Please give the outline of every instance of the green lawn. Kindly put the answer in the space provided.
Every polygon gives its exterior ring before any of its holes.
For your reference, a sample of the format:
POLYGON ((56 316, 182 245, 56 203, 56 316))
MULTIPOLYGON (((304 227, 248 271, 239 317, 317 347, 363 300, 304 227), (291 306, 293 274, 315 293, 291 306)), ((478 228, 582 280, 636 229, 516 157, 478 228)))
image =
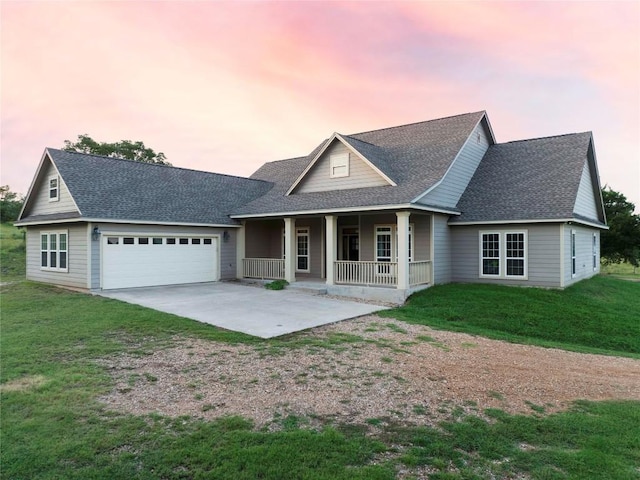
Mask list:
POLYGON ((628 356, 640 358, 640 284, 610 277, 599 276, 578 283, 564 290, 553 290, 473 284, 451 284, 433 287, 413 295, 405 306, 383 312, 382 316, 392 317, 411 323, 428 325, 434 328, 470 333, 513 342, 555 347, 576 351, 628 356))
POLYGON ((0 227, 0 279, 3 281, 14 281, 24 279, 26 258, 25 253, 25 243, 24 230, 17 228, 10 224, 2 223, 0 227))
MULTIPOLYGON (((256 430, 249 420, 233 416, 210 422, 188 417, 170 418, 157 415, 133 416, 110 411, 97 399, 112 388, 113 380, 98 359, 123 353, 145 355, 175 343, 177 337, 193 337, 212 341, 212 349, 239 342, 260 349, 264 355, 277 354, 285 349, 353 347, 351 339, 338 336, 316 337, 291 335, 282 339, 262 340, 121 302, 23 281, 0 287, 0 477, 10 479, 292 479, 394 479, 400 470, 409 472, 404 478, 425 478, 422 473, 429 470, 431 479, 529 478, 534 479, 640 479, 640 402, 577 402, 571 411, 546 416, 540 406, 530 415, 509 415, 498 410, 486 411, 486 420, 454 408, 451 419, 437 428, 391 424, 384 427, 368 425, 341 425, 327 422, 317 429, 304 428, 304 418, 282 418, 280 431, 256 430)), ((574 349, 595 349, 626 354, 637 352, 638 327, 631 322, 637 309, 637 284, 606 278, 584 282, 564 292, 502 288, 494 291, 468 286, 437 287, 413 298, 409 305, 392 313, 414 317, 409 321, 436 322, 435 305, 443 316, 442 325, 454 324, 456 329, 479 328, 489 335, 530 342, 556 342, 574 349), (513 331, 510 320, 499 325, 482 313, 491 307, 512 319, 525 318, 524 325, 513 331), (582 325, 575 335, 545 333, 548 326, 568 316, 574 319, 555 330, 582 325), (573 316, 569 315, 580 299, 591 302, 573 316), (497 301, 511 301, 511 309, 495 309, 497 301), (473 311, 473 297, 485 303, 473 311), (542 313, 560 312, 547 319, 542 313)), ((2 281, 21 279, 19 248, 5 237, 2 229, 2 281)))
POLYGON ((608 275, 620 278, 629 280, 640 281, 640 268, 636 267, 629 263, 615 263, 617 264, 601 265, 601 273, 604 275, 608 275))

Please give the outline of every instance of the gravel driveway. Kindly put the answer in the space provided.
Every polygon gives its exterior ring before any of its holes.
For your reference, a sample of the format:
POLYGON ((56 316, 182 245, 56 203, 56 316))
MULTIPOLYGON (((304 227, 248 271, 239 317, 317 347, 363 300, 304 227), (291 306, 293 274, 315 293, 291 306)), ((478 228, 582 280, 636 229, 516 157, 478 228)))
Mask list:
POLYGON ((324 342, 332 348, 314 346, 286 347, 274 352, 259 347, 235 346, 207 341, 182 340, 177 346, 146 356, 121 356, 104 359, 101 363, 109 367, 117 386, 101 400, 115 410, 137 414, 156 412, 170 416, 191 415, 210 419, 226 415, 240 415, 253 419, 258 427, 290 414, 312 418, 328 418, 339 422, 362 423, 371 420, 434 424, 450 415, 454 409, 480 412, 490 406, 514 413, 532 413, 534 409, 551 412, 566 408, 573 400, 640 399, 640 360, 578 353, 502 342, 464 334, 440 331, 375 316, 368 316, 314 329, 300 335, 310 340, 342 339, 344 343, 324 342))

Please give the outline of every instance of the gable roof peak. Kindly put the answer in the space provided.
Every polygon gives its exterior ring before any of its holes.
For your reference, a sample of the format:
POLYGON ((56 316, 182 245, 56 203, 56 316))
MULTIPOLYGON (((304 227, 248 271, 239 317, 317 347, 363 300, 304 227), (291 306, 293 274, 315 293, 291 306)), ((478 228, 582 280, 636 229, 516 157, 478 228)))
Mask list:
POLYGON ((409 127, 429 123, 442 121, 449 120, 455 118, 467 116, 482 115, 486 115, 486 110, 471 112, 462 114, 452 115, 444 117, 439 118, 408 123, 394 126, 354 133, 346 135, 352 137, 358 135, 363 135, 376 132, 380 132, 390 130, 401 128, 409 127))

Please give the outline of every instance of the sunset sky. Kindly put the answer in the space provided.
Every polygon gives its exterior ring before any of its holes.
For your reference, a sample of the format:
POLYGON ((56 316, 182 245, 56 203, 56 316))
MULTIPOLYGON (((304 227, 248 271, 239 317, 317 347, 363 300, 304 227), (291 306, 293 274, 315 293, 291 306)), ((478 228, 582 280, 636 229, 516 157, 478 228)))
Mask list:
POLYGON ((486 109, 498 142, 593 130, 602 183, 624 193, 640 212, 640 2, 260 2, 69 2, 1 1, 1 183, 25 194, 45 147, 62 148, 64 141, 86 133, 98 141, 139 140, 165 155, 174 166, 246 176, 265 162, 305 155, 335 131, 347 134, 486 109))

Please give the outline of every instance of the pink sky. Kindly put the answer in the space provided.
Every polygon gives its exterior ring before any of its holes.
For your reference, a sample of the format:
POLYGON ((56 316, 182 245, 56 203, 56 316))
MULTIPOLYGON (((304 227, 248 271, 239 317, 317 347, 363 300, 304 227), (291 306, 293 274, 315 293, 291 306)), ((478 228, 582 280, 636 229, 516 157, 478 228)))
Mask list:
POLYGON ((624 193, 640 209, 640 2, 378 2, 65 2, 1 1, 1 183, 26 194, 44 147, 62 148, 64 140, 86 132, 98 141, 140 140, 157 151, 162 151, 175 166, 247 176, 264 162, 305 155, 334 131, 346 134, 486 109, 499 142, 591 130, 594 134, 602 184, 624 193))

